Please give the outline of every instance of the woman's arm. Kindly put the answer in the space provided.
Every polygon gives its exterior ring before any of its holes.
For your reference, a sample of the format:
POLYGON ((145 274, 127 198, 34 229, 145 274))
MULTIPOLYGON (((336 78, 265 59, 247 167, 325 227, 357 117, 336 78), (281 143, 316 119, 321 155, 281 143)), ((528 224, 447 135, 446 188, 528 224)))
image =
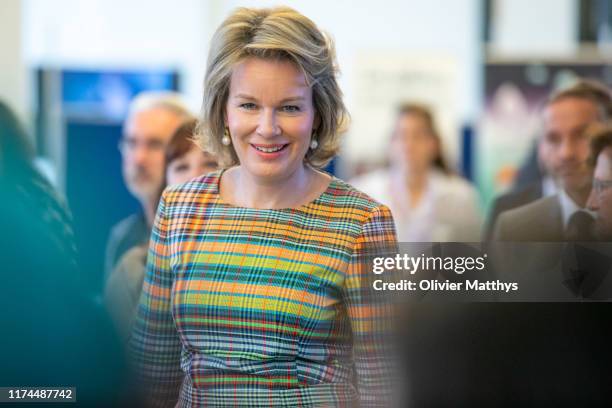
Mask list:
POLYGON ((175 405, 177 400, 184 374, 180 367, 181 343, 172 316, 171 292, 173 283, 173 276, 170 264, 170 244, 168 239, 169 221, 166 212, 166 192, 161 198, 151 236, 144 282, 131 341, 131 352, 138 378, 144 387, 146 398, 151 406, 162 407, 175 405))
POLYGON ((379 406, 388 407, 394 398, 394 391, 392 384, 395 379, 390 363, 394 357, 392 353, 392 322, 393 316, 389 294, 382 291, 375 291, 372 286, 374 279, 382 279, 387 282, 393 271, 389 271, 389 275, 375 275, 372 270, 372 261, 374 257, 393 256, 397 251, 396 235, 392 216, 388 208, 383 205, 374 209, 362 226, 362 230, 356 241, 347 274, 343 295, 353 333, 353 352, 356 371, 356 383, 360 397, 360 407, 379 406))

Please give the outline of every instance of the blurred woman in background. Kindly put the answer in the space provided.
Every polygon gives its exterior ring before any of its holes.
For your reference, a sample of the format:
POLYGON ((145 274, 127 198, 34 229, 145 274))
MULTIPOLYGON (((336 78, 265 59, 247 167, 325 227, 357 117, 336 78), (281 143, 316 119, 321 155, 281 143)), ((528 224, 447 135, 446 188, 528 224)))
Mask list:
POLYGON ((441 139, 436 127, 433 115, 427 107, 416 104, 404 104, 400 108, 389 148, 389 168, 371 173, 353 180, 353 185, 390 207, 395 221, 399 242, 411 242, 480 241, 481 217, 477 201, 477 192, 467 181, 451 172, 443 157, 441 139))
POLYGON ((197 120, 191 120, 180 126, 175 133, 166 149, 166 181, 167 185, 172 185, 184 183, 195 177, 217 170, 218 166, 217 159, 211 154, 198 147, 194 142, 194 135, 197 124, 197 120))
MULTIPOLYGON (((105 303, 121 336, 127 341, 130 335, 139 299, 141 294, 144 277, 147 252, 147 246, 136 246, 125 253, 119 261, 110 276, 105 287, 105 303)), ((166 171, 165 169, 166 185, 174 185, 184 183, 195 177, 208 173, 217 169, 218 165, 214 156, 209 153, 203 151, 195 144, 193 139, 197 121, 193 119, 181 125, 175 132, 166 148, 165 157, 166 171)))

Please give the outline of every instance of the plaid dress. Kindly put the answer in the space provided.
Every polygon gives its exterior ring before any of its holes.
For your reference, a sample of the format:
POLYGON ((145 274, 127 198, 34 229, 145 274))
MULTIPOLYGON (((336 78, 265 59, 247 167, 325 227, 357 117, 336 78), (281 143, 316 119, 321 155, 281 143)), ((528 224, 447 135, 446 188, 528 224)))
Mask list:
POLYGON ((376 405, 382 389, 384 367, 382 318, 387 309, 370 297, 372 272, 367 266, 367 258, 395 247, 396 241, 393 220, 388 209, 335 177, 325 192, 308 204, 292 209, 255 209, 234 206, 223 202, 219 194, 220 171, 167 189, 160 202, 150 244, 145 280, 132 339, 132 353, 153 404, 159 406, 210 406, 269 407, 352 406, 358 402, 363 406, 376 405))

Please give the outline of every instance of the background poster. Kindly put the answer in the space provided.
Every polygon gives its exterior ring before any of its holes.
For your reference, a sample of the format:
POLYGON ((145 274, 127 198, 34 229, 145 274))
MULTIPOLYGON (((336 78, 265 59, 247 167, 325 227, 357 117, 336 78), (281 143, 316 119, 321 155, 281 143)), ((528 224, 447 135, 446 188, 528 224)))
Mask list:
POLYGON ((427 55, 392 53, 360 53, 355 60, 354 87, 354 94, 350 108, 352 120, 345 147, 348 161, 356 165, 349 172, 357 173, 384 161, 387 146, 393 126, 398 105, 404 102, 414 102, 424 104, 433 110, 443 141, 446 155, 451 163, 456 163, 459 149, 459 130, 457 120, 457 62, 453 57, 444 55, 427 55))

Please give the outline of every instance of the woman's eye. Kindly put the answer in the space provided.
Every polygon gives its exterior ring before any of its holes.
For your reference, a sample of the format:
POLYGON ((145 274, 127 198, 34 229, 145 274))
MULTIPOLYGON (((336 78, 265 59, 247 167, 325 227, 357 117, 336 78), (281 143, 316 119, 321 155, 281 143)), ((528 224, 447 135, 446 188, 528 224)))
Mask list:
POLYGON ((249 102, 247 103, 243 103, 239 105, 242 108, 248 110, 252 110, 256 108, 256 105, 253 103, 249 102))
POLYGON ((176 166, 175 169, 176 172, 183 172, 188 170, 188 165, 184 164, 180 164, 176 166))
POLYGON ((291 113, 295 113, 300 111, 300 107, 295 105, 285 105, 287 106, 283 106, 282 109, 284 112, 291 113))

